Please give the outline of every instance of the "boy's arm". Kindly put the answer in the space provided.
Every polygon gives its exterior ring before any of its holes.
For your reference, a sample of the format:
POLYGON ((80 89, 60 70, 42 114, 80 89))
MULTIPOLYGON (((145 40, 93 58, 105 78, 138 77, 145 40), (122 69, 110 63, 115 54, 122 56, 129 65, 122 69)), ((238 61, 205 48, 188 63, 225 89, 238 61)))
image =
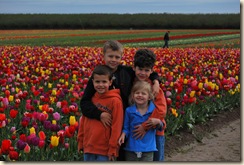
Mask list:
POLYGON ((154 84, 156 80, 157 81, 158 81, 159 85, 161 82, 161 81, 157 72, 152 72, 154 73, 151 73, 149 78, 154 84))
POLYGON ((80 100, 80 105, 81 111, 83 115, 89 118, 94 119, 100 120, 100 116, 102 112, 103 111, 98 110, 98 109, 92 102, 92 98, 96 91, 95 91, 92 81, 92 79, 90 78, 87 84, 87 86, 82 97, 81 102, 80 100))
POLYGON ((118 157, 119 146, 118 145, 118 141, 121 134, 123 125, 124 113, 122 101, 122 99, 115 100, 113 100, 114 104, 112 115, 112 119, 111 134, 109 141, 109 149, 108 154, 109 156, 113 156, 118 157))
MULTIPOLYGON (((163 120, 166 116, 167 110, 167 105, 165 97, 162 89, 160 89, 159 93, 155 98, 154 102, 155 106, 156 107, 151 115, 150 117, 149 115, 149 119, 152 118, 157 118, 161 120, 161 121, 165 121, 163 120)), ((146 123, 148 120, 143 123, 142 124, 142 125, 144 129, 145 130, 147 130, 151 128, 147 126, 146 123)), ((162 124, 166 125, 165 123, 162 124)))

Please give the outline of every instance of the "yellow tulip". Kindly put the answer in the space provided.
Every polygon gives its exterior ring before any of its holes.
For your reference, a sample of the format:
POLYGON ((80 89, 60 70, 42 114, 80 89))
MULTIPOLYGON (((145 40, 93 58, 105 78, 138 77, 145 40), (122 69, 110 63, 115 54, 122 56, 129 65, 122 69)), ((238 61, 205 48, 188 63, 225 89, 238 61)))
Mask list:
POLYGON ((56 125, 57 123, 57 121, 56 120, 52 120, 52 124, 56 125))
POLYGON ((32 127, 28 130, 30 130, 30 134, 36 134, 35 129, 36 128, 32 127))
POLYGON ((172 111, 172 114, 176 117, 178 117, 178 113, 177 113, 176 109, 172 108, 171 113, 172 111))
POLYGON ((200 82, 198 85, 199 90, 200 89, 203 89, 203 83, 200 82))
POLYGON ((221 81, 223 78, 223 77, 222 73, 219 73, 219 77, 221 81))
POLYGON ((228 74, 231 75, 232 71, 230 70, 228 70, 228 74))
POLYGON ((51 103, 53 104, 55 102, 55 98, 57 97, 49 97, 51 103))
POLYGON ((16 93, 20 92, 19 91, 19 88, 17 86, 15 89, 16 93))
POLYGON ((235 77, 235 79, 238 81, 239 78, 237 74, 235 77))
POLYGON ((52 88, 52 84, 50 83, 48 83, 48 88, 52 88))
POLYGON ((195 95, 195 92, 197 91, 192 91, 190 92, 190 96, 192 99, 195 95))
POLYGON ((40 108, 38 109, 42 111, 42 105, 37 106, 40 108))
POLYGON ((186 84, 187 84, 188 80, 186 79, 184 79, 183 83, 186 84))
POLYGON ((70 116, 69 121, 70 126, 71 125, 75 125, 76 121, 75 116, 70 116))
POLYGON ((59 145, 59 137, 55 136, 51 136, 51 145, 55 147, 59 145))
POLYGON ((56 89, 53 89, 52 91, 52 95, 56 96, 57 92, 56 89))
POLYGON ((10 102, 14 100, 14 96, 12 95, 10 95, 8 101, 9 99, 9 103, 10 102))

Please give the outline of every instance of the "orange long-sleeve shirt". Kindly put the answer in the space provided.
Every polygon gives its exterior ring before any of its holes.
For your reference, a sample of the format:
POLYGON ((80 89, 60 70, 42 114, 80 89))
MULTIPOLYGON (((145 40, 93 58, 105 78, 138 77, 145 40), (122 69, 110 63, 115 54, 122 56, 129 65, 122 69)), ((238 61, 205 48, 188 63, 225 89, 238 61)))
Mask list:
POLYGON ((110 155, 118 157, 118 153, 119 149, 118 142, 122 129, 123 123, 123 116, 124 114, 122 100, 120 96, 120 92, 119 89, 113 89, 101 95, 97 93, 93 96, 92 101, 98 108, 99 110, 110 113, 112 117, 112 123, 111 127, 105 127, 102 122, 95 119, 90 119, 84 116, 80 119, 77 141, 78 139, 78 150, 79 152, 82 148, 84 153, 89 153, 98 154, 106 156, 110 155))
MULTIPOLYGON (((164 132, 166 128, 166 123, 165 119, 167 112, 167 105, 163 90, 160 87, 159 92, 155 98, 154 99, 154 103, 156 107, 153 112, 149 118, 149 119, 152 118, 156 118, 160 119, 163 123, 164 125, 161 132, 160 130, 159 132, 159 130, 155 133, 158 135, 162 135, 160 136, 164 135, 164 132)), ((150 129, 146 126, 146 122, 147 122, 146 120, 142 125, 145 130, 146 130, 150 129)), ((149 78, 147 81, 152 84, 151 80, 149 78)), ((138 81, 136 78, 135 81, 138 81)))

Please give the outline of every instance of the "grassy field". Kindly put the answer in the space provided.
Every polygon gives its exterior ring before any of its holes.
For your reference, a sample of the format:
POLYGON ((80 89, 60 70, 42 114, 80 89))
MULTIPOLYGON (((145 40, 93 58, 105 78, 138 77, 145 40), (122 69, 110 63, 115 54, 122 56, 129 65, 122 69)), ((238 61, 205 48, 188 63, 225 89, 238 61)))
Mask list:
MULTIPOLYGON (((126 46, 131 47, 161 47, 163 44, 163 37, 166 30, 0 30, 0 45, 17 45, 40 46, 81 46, 98 47, 102 46, 105 41, 113 39, 118 40, 126 46)), ((226 29, 225 30, 221 29, 210 30, 204 29, 200 30, 189 29, 185 30, 170 30, 171 43, 170 46, 173 47, 204 46, 209 47, 215 46, 220 47, 229 45, 225 43, 232 43, 231 46, 234 47, 240 47, 240 30, 226 29), (184 39, 185 43, 181 41, 184 39), (202 39, 207 37, 207 39, 202 39)))

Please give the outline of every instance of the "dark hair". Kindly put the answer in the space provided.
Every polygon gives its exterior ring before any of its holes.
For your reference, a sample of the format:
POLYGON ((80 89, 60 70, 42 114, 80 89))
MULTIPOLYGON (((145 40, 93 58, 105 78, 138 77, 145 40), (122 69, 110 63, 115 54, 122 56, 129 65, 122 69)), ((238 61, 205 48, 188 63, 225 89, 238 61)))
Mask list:
POLYGON ((123 45, 119 42, 116 40, 108 40, 110 41, 106 41, 104 44, 103 49, 103 53, 105 54, 107 50, 108 49, 112 49, 114 51, 120 51, 122 55, 123 51, 123 45))
POLYGON ((92 74, 91 78, 93 79, 95 74, 100 75, 108 75, 109 76, 109 80, 111 80, 113 76, 112 71, 112 69, 106 65, 99 65, 97 66, 96 66, 92 74))
POLYGON ((156 61, 156 56, 153 51, 152 51, 148 49, 141 49, 137 50, 134 56, 134 67, 138 67, 137 66, 141 68, 148 67, 153 68, 156 61))

